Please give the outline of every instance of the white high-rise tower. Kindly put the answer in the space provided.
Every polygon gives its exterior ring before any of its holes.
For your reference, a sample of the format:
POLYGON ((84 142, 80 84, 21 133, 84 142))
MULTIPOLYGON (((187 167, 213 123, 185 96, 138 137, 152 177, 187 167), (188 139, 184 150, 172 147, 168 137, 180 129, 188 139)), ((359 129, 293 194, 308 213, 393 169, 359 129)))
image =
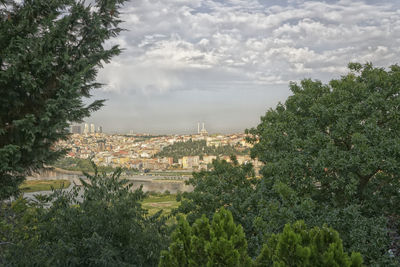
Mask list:
POLYGON ((86 122, 84 125, 84 134, 88 134, 89 132, 89 126, 86 122))

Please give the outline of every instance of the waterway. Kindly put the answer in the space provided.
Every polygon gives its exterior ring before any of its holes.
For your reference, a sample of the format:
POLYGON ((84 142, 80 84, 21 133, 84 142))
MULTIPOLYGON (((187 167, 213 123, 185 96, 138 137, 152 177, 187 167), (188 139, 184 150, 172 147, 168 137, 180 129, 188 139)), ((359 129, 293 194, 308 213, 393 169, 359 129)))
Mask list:
MULTIPOLYGON (((168 191, 173 194, 180 192, 189 192, 193 190, 193 187, 184 183, 190 177, 184 176, 173 176, 156 175, 158 176, 142 174, 144 175, 137 175, 125 176, 122 178, 129 180, 129 183, 133 184, 132 189, 134 190, 142 186, 142 190, 145 192, 149 191, 162 193, 168 191)), ((76 172, 60 171, 50 170, 46 170, 26 178, 29 180, 53 180, 62 179, 71 181, 71 185, 65 190, 70 190, 76 185, 81 186, 80 179, 81 178, 85 179, 85 176, 76 172)), ((38 192, 25 193, 24 196, 28 198, 33 198, 35 194, 42 194, 46 195, 51 193, 51 191, 42 191, 38 192)))

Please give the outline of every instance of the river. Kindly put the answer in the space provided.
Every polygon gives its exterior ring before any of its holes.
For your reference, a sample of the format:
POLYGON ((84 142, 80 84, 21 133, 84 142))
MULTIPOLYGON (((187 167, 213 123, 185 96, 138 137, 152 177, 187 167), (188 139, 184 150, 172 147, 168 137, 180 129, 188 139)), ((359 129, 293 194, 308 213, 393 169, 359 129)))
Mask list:
MULTIPOLYGON (((125 176, 122 178, 129 180, 129 183, 133 184, 132 189, 136 189, 142 186, 142 190, 145 192, 149 191, 162 193, 168 191, 173 194, 180 192, 189 192, 193 190, 193 187, 185 184, 185 180, 189 177, 176 177, 157 175, 158 176, 150 175, 137 175, 125 176)), ((80 181, 79 178, 85 178, 85 176, 76 172, 71 172, 48 170, 38 173, 26 178, 29 180, 53 180, 62 179, 71 181, 70 187, 64 190, 71 190, 75 184, 80 185, 80 181)), ((38 194, 50 194, 52 191, 41 191, 37 192, 25 193, 24 196, 28 198, 33 198, 33 195, 38 194)))

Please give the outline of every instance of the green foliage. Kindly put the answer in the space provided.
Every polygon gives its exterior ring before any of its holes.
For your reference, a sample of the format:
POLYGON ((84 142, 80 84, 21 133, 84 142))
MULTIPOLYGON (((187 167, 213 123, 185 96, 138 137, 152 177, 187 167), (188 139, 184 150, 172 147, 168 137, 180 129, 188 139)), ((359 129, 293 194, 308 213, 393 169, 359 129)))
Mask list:
POLYGON ((186 142, 177 142, 171 145, 164 147, 162 151, 156 154, 157 157, 174 157, 174 162, 178 162, 178 159, 187 156, 199 156, 201 157, 205 155, 221 156, 244 155, 249 155, 249 150, 247 149, 240 151, 229 145, 216 147, 214 146, 207 146, 206 141, 204 140, 194 141, 190 140, 186 142))
POLYGON ((315 227, 309 230, 307 229, 303 221, 298 221, 292 225, 286 224, 282 233, 272 235, 267 244, 264 245, 262 250, 255 262, 255 266, 278 266, 282 267, 287 266, 338 266, 362 266, 363 260, 359 253, 352 253, 351 256, 344 252, 342 242, 339 236, 338 232, 326 226, 320 227, 315 227))
MULTIPOLYGON (((77 158, 65 157, 61 159, 60 159, 53 163, 53 166, 56 167, 66 170, 76 171, 89 172, 93 172, 94 170, 90 159, 83 159, 77 158)), ((98 170, 101 172, 113 172, 117 169, 110 166, 97 166, 98 170)))
POLYGON ((275 179, 285 182, 293 188, 302 196, 309 196, 319 202, 329 203, 337 207, 344 207, 350 204, 360 204, 363 210, 369 214, 398 211, 400 197, 400 138, 398 134, 400 130, 400 67, 396 65, 390 67, 389 71, 379 68, 375 68, 371 65, 349 64, 352 72, 338 80, 333 80, 327 85, 307 79, 298 84, 292 83, 290 87, 293 93, 284 104, 278 105, 276 109, 271 109, 263 116, 259 125, 249 131, 253 136, 254 147, 250 154, 266 164, 261 173, 267 179, 275 179))
POLYGON ((306 225, 315 226, 319 226, 323 223, 325 223, 339 232, 340 236, 343 241, 343 245, 346 251, 359 251, 363 256, 365 263, 370 266, 398 266, 398 260, 390 256, 388 252, 389 248, 391 242, 388 235, 387 224, 387 218, 383 215, 379 215, 371 217, 363 214, 362 209, 359 205, 351 205, 344 208, 333 208, 329 206, 321 205, 317 205, 317 208, 314 219, 309 219, 306 225))
POLYGON ((259 254, 262 246, 274 234, 281 232, 285 224, 303 220, 311 227, 323 228, 325 223, 339 232, 346 252, 359 251, 364 255, 365 264, 375 266, 396 266, 399 260, 389 255, 390 242, 387 229, 387 217, 398 213, 400 189, 398 171, 400 165, 399 126, 399 112, 400 68, 394 65, 387 71, 367 65, 349 64, 353 72, 337 80, 333 80, 327 86, 317 81, 303 80, 300 85, 290 84, 293 94, 286 102, 267 112, 258 127, 247 131, 254 135, 250 139, 254 144, 251 154, 266 164, 261 171, 263 178, 256 182, 245 178, 250 176, 241 171, 241 167, 230 166, 226 163, 216 162, 213 170, 197 174, 189 183, 195 187, 193 193, 185 193, 186 199, 178 210, 185 213, 190 224, 204 213, 209 219, 218 206, 226 206, 233 214, 235 221, 242 224, 249 244, 249 254, 254 257, 259 254))
POLYGON ((250 251, 251 256, 255 253, 258 238, 254 230, 253 224, 253 220, 256 214, 257 200, 252 197, 255 192, 255 186, 257 181, 251 164, 238 165, 236 160, 233 164, 222 160, 213 160, 212 171, 202 171, 198 173, 193 173, 193 178, 189 179, 188 184, 194 187, 193 192, 184 192, 181 199, 176 199, 182 203, 176 211, 186 214, 188 222, 191 224, 204 214, 210 221, 214 214, 220 207, 224 207, 231 212, 235 221, 242 225, 249 241, 250 251))
POLYGON ((3 0, 0 9, 0 89, 0 149, 0 200, 17 193, 19 184, 23 181, 26 174, 60 157, 65 151, 55 149, 53 145, 58 140, 66 138, 68 134, 67 128, 71 122, 80 122, 91 113, 102 106, 103 100, 97 100, 87 106, 82 98, 90 96, 90 91, 101 86, 95 80, 98 69, 112 57, 120 53, 119 46, 114 46, 108 49, 103 48, 104 42, 119 33, 119 9, 125 0, 95 0, 93 6, 88 6, 85 1, 67 0, 46 0, 24 1, 3 0))
POLYGON ((133 192, 128 181, 119 179, 120 172, 116 172, 110 177, 98 174, 97 169, 94 176, 87 175, 88 181, 82 180, 83 188, 70 191, 55 191, 50 197, 39 197, 37 202, 29 203, 22 199, 13 202, 11 207, 3 209, 10 214, 2 218, 1 239, 11 243, 3 247, 1 259, 9 265, 24 266, 124 266, 130 265, 139 266, 154 266, 158 264, 160 252, 167 245, 168 233, 164 218, 160 218, 160 213, 149 216, 146 210, 142 208, 141 203, 145 194, 139 189, 133 192))
POLYGON ((259 213, 255 221, 256 228, 264 233, 264 240, 278 231, 280 225, 302 219, 309 225, 321 227, 324 222, 335 228, 341 234, 346 251, 357 250, 364 255, 366 264, 388 266, 395 263, 388 255, 390 241, 387 234, 385 216, 398 212, 400 191, 399 166, 400 161, 399 116, 400 67, 394 65, 388 71, 378 68, 373 68, 371 64, 349 64, 352 72, 338 80, 333 80, 327 85, 307 79, 298 84, 291 84, 292 95, 286 102, 267 112, 257 127, 248 131, 253 137, 254 146, 250 154, 265 163, 262 170, 263 178, 257 189, 256 197, 259 202, 259 213))
POLYGON ((211 225, 205 215, 196 220, 192 226, 181 216, 178 220, 178 225, 172 236, 172 242, 168 250, 162 251, 159 266, 250 266, 251 260, 247 254, 247 242, 241 226, 235 224, 231 213, 223 208, 214 214, 211 225))
POLYGON ((305 220, 307 224, 318 225, 318 220, 314 221, 317 211, 322 207, 309 198, 300 198, 294 190, 285 184, 280 182, 273 184, 269 183, 266 179, 263 179, 257 188, 257 190, 253 196, 257 201, 257 214, 253 222, 256 230, 263 236, 260 239, 260 245, 266 242, 270 238, 272 234, 281 232, 285 224, 294 222, 300 219, 305 220))
POLYGON ((258 186, 257 191, 253 197, 258 200, 258 212, 254 220, 254 227, 259 236, 258 243, 259 247, 266 243, 271 236, 282 231, 285 224, 290 223, 294 223, 299 220, 304 220, 307 225, 311 227, 322 227, 326 224, 338 231, 343 241, 343 246, 346 251, 359 251, 363 256, 366 264, 374 266, 396 266, 395 261, 387 253, 390 243, 387 233, 386 227, 387 219, 382 215, 371 217, 363 214, 359 205, 351 205, 344 208, 336 208, 314 200, 308 197, 300 197, 297 192, 284 183, 280 182, 273 184, 264 179, 258 186))

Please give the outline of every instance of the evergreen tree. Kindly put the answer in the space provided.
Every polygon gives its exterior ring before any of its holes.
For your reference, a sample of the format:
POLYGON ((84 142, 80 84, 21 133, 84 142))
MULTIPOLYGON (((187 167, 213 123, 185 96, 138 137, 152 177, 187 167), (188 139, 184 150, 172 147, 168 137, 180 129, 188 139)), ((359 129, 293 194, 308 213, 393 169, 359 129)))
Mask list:
POLYGON ((247 253, 247 242, 241 226, 235 224, 231 213, 223 208, 214 214, 211 224, 207 218, 203 216, 199 219, 190 227, 188 223, 183 217, 179 217, 177 228, 172 235, 172 242, 168 250, 162 251, 159 266, 251 266, 251 260, 247 253))
POLYGON ((344 252, 342 242, 337 231, 325 226, 321 228, 317 227, 307 230, 303 221, 298 221, 292 225, 286 224, 282 233, 272 235, 267 244, 265 244, 260 254, 255 262, 255 266, 275 266, 283 267, 288 266, 331 267, 339 267, 362 266, 363 261, 360 253, 352 253, 351 256, 344 252))
POLYGON ((97 100, 88 105, 84 104, 82 97, 90 98, 90 91, 101 86, 95 80, 98 69, 121 51, 117 45, 107 49, 103 47, 104 42, 120 32, 119 9, 125 0, 96 0, 92 6, 84 1, 72 0, 36 0, 24 1, 2 0, 0 7, 0 173, 0 200, 18 192, 18 186, 23 180, 25 175, 56 159, 66 151, 53 148, 56 141, 67 137, 69 123, 80 122, 91 113, 102 106, 103 100, 97 100))
POLYGON ((193 173, 193 178, 190 178, 187 184, 192 185, 195 189, 191 192, 185 192, 177 198, 181 203, 176 212, 185 213, 187 221, 191 224, 197 219, 204 215, 211 220, 217 210, 223 206, 232 213, 235 222, 241 224, 249 241, 250 255, 255 255, 257 248, 257 238, 253 224, 254 217, 257 211, 258 200, 253 197, 257 182, 254 171, 251 164, 247 164, 239 165, 236 159, 232 157, 233 162, 229 163, 224 160, 214 160, 212 164, 212 170, 193 173))

